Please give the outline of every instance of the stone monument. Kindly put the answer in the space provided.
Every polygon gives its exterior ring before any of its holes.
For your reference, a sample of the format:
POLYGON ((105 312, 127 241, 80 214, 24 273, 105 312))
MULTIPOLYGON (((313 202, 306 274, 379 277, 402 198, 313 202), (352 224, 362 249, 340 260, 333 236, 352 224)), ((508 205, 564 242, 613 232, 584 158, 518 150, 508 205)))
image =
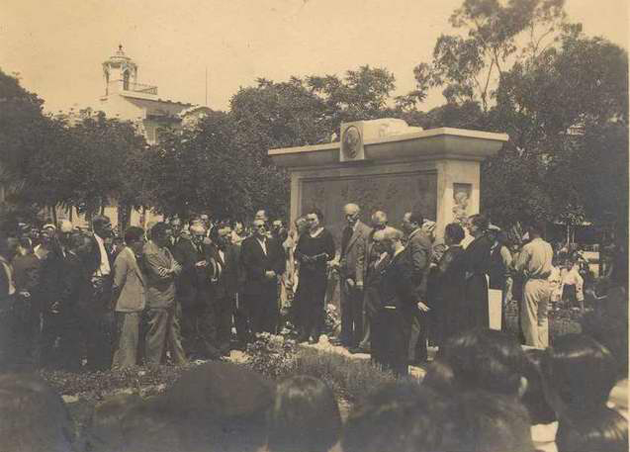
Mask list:
POLYGON ((269 155, 275 164, 288 169, 291 183, 291 221, 304 214, 306 209, 315 206, 323 211, 325 225, 333 234, 338 245, 345 222, 343 207, 347 202, 355 202, 362 208, 362 221, 367 222, 375 209, 387 212, 390 226, 399 227, 405 212, 418 208, 426 219, 436 221, 436 235, 440 238, 446 224, 455 221, 463 221, 466 217, 479 211, 480 185, 480 164, 485 158, 496 155, 508 138, 507 134, 501 134, 450 128, 440 128, 428 130, 409 126, 400 119, 381 119, 342 124, 340 142, 270 150, 269 155))

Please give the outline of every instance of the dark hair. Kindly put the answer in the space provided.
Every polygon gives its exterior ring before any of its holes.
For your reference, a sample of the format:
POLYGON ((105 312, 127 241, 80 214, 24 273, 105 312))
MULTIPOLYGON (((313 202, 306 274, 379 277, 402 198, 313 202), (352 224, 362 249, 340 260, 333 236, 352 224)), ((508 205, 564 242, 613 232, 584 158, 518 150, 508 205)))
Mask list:
POLYGON ((533 424, 548 424, 556 420, 556 416, 554 410, 549 404, 544 393, 542 371, 542 363, 544 356, 544 351, 535 349, 525 351, 526 358, 524 369, 524 375, 528 382, 526 391, 523 395, 521 401, 527 409, 533 424))
POLYGON ((269 414, 269 427, 268 450, 272 452, 297 451, 326 452, 338 441, 342 424, 338 406, 333 393, 327 385, 319 379, 309 376, 295 376, 282 381, 277 388, 275 403, 269 414))
POLYGON ((188 440, 202 444, 206 441, 217 445, 217 450, 240 452, 254 451, 264 444, 267 438, 267 413, 274 401, 274 389, 273 384, 257 373, 232 363, 218 362, 211 362, 199 366, 184 373, 176 383, 164 394, 163 403, 174 417, 185 421, 185 436, 188 440))
POLYGON ((191 226, 196 222, 200 221, 201 219, 202 218, 198 215, 191 215, 188 222, 189 226, 191 226))
POLYGON ((382 387, 354 407, 345 425, 342 441, 343 452, 380 452, 388 450, 400 452, 433 452, 441 449, 443 426, 446 422, 447 404, 445 399, 414 382, 409 381, 389 384, 382 387))
POLYGON ((581 321, 582 332, 593 338, 607 348, 612 354, 615 360, 617 369, 617 376, 620 378, 628 378, 628 361, 629 355, 628 332, 628 299, 627 290, 621 287, 617 287, 608 290, 607 297, 596 304, 594 310, 585 314, 581 321))
POLYGON ((5 374, 0 376, 0 449, 4 452, 18 452, 22 451, 37 452, 66 452, 72 450, 72 443, 74 439, 72 422, 61 397, 40 377, 33 374, 5 374))
POLYGON ((485 231, 488 229, 489 225, 489 221, 486 216, 485 216, 481 214, 474 214, 469 217, 469 219, 470 223, 474 225, 480 229, 481 231, 485 231))
POLYGON ((317 216, 320 223, 324 221, 324 216, 322 212, 319 208, 315 207, 311 207, 306 213, 307 215, 310 214, 314 214, 317 216))
POLYGON ((231 225, 234 230, 235 229, 237 224, 239 224, 239 223, 244 226, 244 222, 243 221, 239 219, 236 219, 231 222, 231 225))
POLYGON ((465 232, 461 225, 457 223, 451 223, 446 226, 445 231, 445 235, 451 238, 455 244, 459 244, 465 237, 465 232))
POLYGON ((482 451, 487 452, 534 452, 534 447, 531 436, 531 423, 526 409, 518 402, 517 398, 483 391, 471 391, 459 395, 451 404, 442 446, 441 450, 452 452, 482 451))
POLYGON ((144 231, 141 227, 132 226, 127 228, 125 232, 124 239, 125 243, 128 244, 136 242, 140 240, 144 237, 144 231))
POLYGON ((424 222, 424 219, 422 215, 419 211, 415 210, 414 210, 410 212, 409 218, 409 222, 419 224, 417 225, 422 226, 424 222))
POLYGON ((216 241, 218 239, 219 231, 222 229, 227 228, 231 228, 231 225, 229 221, 221 221, 213 227, 212 228, 210 232, 210 237, 212 241, 216 241))
POLYGON ((567 411, 564 415, 576 415, 603 408, 616 381, 616 369, 614 360, 610 352, 603 346, 593 339, 583 334, 567 334, 556 339, 552 348, 547 349, 543 365, 545 382, 560 399, 567 411))
POLYGON ((154 238, 161 237, 165 236, 167 230, 172 228, 170 226, 163 222, 157 222, 151 229, 151 237, 154 238))
POLYGON ((542 235, 545 229, 545 226, 543 222, 537 221, 531 221, 529 224, 529 229, 533 232, 539 235, 542 235))
POLYGON ((560 419, 556 440, 557 447, 559 452, 574 452, 578 451, 599 452, 626 452, 628 448, 628 420, 617 412, 605 406, 583 417, 574 420, 560 419))
POLYGON ((438 357, 451 367, 453 371, 455 387, 461 390, 469 390, 480 389, 495 393, 517 396, 520 385, 520 380, 523 375, 523 369, 525 357, 522 349, 515 337, 504 332, 486 329, 473 329, 452 337, 448 340, 442 350, 438 353, 438 357))
POLYGON ((454 373, 450 366, 441 359, 434 359, 429 365, 425 376, 422 381, 422 386, 427 387, 445 396, 450 397, 456 395, 454 373))
POLYGON ((99 215, 92 218, 92 225, 94 229, 99 228, 105 225, 106 224, 111 222, 109 218, 105 216, 104 216, 99 215))

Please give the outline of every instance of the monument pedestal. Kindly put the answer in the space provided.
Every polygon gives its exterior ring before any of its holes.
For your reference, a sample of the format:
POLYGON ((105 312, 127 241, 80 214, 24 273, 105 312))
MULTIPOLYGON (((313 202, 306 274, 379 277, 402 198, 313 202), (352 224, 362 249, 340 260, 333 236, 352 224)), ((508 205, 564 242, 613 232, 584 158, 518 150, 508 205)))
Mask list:
POLYGON ((382 210, 387 213, 390 226, 399 227, 405 212, 418 209, 425 218, 436 221, 436 235, 440 238, 447 223, 464 220, 469 215, 479 212, 480 182, 480 163, 487 157, 494 156, 508 139, 507 134, 501 134, 449 128, 425 130, 409 127, 402 120, 376 120, 342 124, 341 141, 326 144, 270 150, 269 155, 275 164, 289 169, 291 181, 291 222, 303 214, 313 205, 323 211, 325 226, 333 233, 338 245, 345 222, 343 206, 351 201, 362 207, 362 221, 367 222, 374 210, 382 210))

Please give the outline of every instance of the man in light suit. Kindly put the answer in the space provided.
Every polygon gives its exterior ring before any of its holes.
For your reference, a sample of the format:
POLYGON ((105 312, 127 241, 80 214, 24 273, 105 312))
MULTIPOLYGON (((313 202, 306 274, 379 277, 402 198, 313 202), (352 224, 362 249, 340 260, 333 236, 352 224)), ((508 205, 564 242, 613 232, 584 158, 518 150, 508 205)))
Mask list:
POLYGON ((169 350, 174 364, 183 364, 187 362, 181 343, 179 320, 176 315, 175 279, 181 272, 182 268, 173 257, 168 247, 171 242, 171 228, 166 224, 160 221, 151 229, 151 240, 143 246, 143 262, 146 273, 147 301, 147 307, 146 314, 148 326, 145 342, 146 351, 144 356, 148 365, 159 365, 164 358, 166 349, 169 350))
POLYGON ((145 278, 138 263, 144 244, 144 232, 142 228, 132 226, 127 229, 124 237, 126 245, 118 255, 114 263, 113 296, 116 321, 117 345, 113 360, 113 368, 125 368, 137 365, 138 346, 139 340, 141 319, 146 303, 146 283, 145 278))
POLYGON ((342 322, 340 343, 349 348, 357 347, 362 338, 363 320, 363 296, 364 270, 367 251, 367 244, 371 229, 359 220, 360 208, 356 204, 350 203, 344 207, 345 216, 348 224, 342 234, 340 262, 341 290, 341 310, 342 322))

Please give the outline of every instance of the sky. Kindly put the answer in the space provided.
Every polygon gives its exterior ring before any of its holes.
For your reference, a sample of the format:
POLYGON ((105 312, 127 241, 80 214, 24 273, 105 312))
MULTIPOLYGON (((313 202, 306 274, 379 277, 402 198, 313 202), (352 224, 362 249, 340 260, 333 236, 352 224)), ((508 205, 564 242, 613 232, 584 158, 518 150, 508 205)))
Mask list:
MULTIPOLYGON (((422 62, 429 62, 438 35, 451 32, 447 19, 463 0, 132 0, 1 0, 0 5, 0 69, 9 74, 18 73, 23 86, 45 100, 45 109, 51 112, 97 106, 105 87, 101 63, 115 53, 119 43, 139 67, 138 82, 158 86, 160 98, 205 105, 205 76, 207 68, 208 106, 214 109, 228 109, 230 99, 241 87, 252 86, 258 76, 280 82, 292 76, 342 74, 363 65, 386 68, 396 76, 396 96, 414 89, 413 67, 422 62)), ((565 8, 571 20, 583 23, 585 34, 602 36, 628 49, 628 0, 566 0, 565 8)), ((422 109, 428 109, 444 102, 438 91, 432 92, 422 109)))

